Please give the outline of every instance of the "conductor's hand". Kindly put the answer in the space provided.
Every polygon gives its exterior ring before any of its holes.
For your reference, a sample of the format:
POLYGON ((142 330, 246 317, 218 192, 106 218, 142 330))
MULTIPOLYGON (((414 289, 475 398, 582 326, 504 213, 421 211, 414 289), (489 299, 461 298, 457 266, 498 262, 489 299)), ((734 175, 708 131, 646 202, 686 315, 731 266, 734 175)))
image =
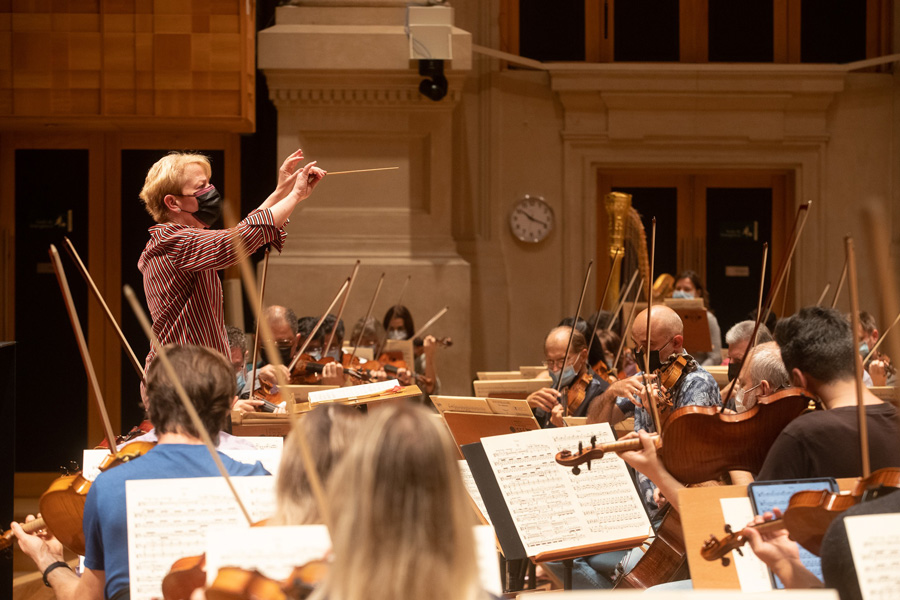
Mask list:
POLYGON ((274 193, 275 197, 279 200, 287 195, 293 189, 295 178, 295 171, 297 166, 304 157, 302 149, 298 149, 284 160, 278 172, 278 181, 276 189, 274 193))
POLYGON ((293 188, 291 192, 295 197, 298 202, 304 200, 309 197, 314 189, 318 184, 326 175, 326 171, 315 167, 316 161, 312 161, 294 174, 293 188))
POLYGON ((540 409, 547 413, 551 413, 554 407, 559 405, 558 400, 561 394, 554 389, 545 387, 538 390, 529 395, 527 399, 529 406, 534 409, 540 409))

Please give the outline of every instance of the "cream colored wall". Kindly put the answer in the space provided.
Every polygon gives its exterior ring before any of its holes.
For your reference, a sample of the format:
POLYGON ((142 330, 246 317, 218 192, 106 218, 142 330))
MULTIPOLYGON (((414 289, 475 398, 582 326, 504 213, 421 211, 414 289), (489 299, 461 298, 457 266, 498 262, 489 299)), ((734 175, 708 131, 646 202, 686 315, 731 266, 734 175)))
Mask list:
MULTIPOLYGON (((442 258, 467 262, 470 292, 465 312, 469 319, 471 360, 441 360, 442 377, 454 384, 447 392, 464 394, 475 370, 502 370, 541 361, 543 335, 563 316, 573 314, 587 259, 595 258, 596 172, 603 167, 738 169, 785 169, 794 172, 796 202, 813 200, 813 210, 795 261, 793 292, 799 304, 813 303, 829 280, 836 285, 844 259, 843 236, 852 232, 858 249, 862 308, 877 311, 881 283, 876 280, 860 206, 870 198, 885 212, 895 260, 900 256, 900 165, 900 124, 894 116, 900 105, 900 80, 891 74, 843 73, 835 66, 801 65, 726 66, 720 65, 678 65, 667 67, 615 65, 580 71, 501 70, 498 61, 473 52, 470 71, 458 71, 451 81, 452 108, 446 149, 439 145, 431 174, 450 185, 449 201, 442 189, 430 189, 428 198, 399 198, 398 209, 414 201, 434 202, 419 230, 440 243, 442 258), (510 235, 507 220, 513 204, 525 194, 543 196, 554 210, 559 225, 547 240, 537 245, 521 244, 510 235), (442 245, 449 232, 455 252, 442 245)), ((499 1, 456 0, 456 27, 471 34, 473 44, 499 48, 499 1)), ((420 265, 425 281, 436 281, 438 258, 402 241, 410 232, 400 229, 401 262, 420 265)), ((355 250, 371 248, 363 239, 349 237, 339 260, 320 253, 306 267, 310 273, 333 266, 345 271, 355 250)), ((420 306, 440 306, 464 268, 451 280, 417 290, 420 306)), ((290 138, 302 140, 311 124, 301 101, 289 116, 295 130, 279 134, 284 151, 290 138)), ((345 125, 353 120, 324 105, 315 107, 325 118, 345 125)), ((428 108, 407 97, 401 110, 419 111, 428 108)), ((590 313, 596 301, 591 284, 584 313, 590 313)), ((431 127, 427 121, 404 128, 418 133, 431 127)), ((294 254, 282 266, 305 260, 294 254)), ((443 122, 438 115, 435 126, 443 137, 443 122)), ((840 307, 847 310, 846 289, 840 307)), ((465 292, 455 300, 465 304, 465 292)))

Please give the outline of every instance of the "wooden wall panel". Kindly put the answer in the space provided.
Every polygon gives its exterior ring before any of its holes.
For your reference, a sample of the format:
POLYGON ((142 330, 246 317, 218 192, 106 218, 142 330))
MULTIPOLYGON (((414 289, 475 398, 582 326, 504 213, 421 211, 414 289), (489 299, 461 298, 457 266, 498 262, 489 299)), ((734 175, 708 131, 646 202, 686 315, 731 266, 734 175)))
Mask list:
POLYGON ((248 16, 238 0, 0 0, 0 129, 27 129, 51 124, 88 129, 145 129, 160 126, 204 130, 243 132, 254 131, 255 37, 254 10, 248 16))

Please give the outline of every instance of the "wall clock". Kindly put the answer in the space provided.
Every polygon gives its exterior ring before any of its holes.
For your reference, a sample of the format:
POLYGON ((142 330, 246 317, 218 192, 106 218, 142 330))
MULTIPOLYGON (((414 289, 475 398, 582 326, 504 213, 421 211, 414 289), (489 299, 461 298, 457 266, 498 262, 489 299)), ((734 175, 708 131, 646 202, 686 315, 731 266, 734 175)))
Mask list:
POLYGON ((525 195, 513 208, 509 218, 510 230, 515 237, 524 243, 538 243, 546 239, 555 226, 555 220, 553 210, 542 197, 525 195))

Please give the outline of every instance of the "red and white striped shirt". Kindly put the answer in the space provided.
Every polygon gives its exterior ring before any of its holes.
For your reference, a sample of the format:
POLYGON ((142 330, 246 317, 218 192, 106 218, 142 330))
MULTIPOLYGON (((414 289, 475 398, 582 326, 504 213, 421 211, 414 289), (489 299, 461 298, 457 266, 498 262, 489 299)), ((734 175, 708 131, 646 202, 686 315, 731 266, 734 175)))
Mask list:
MULTIPOLYGON (((161 344, 192 344, 213 348, 228 357, 229 349, 224 322, 222 285, 216 271, 232 266, 266 243, 272 243, 276 250, 281 251, 286 235, 283 229, 275 227, 272 212, 267 209, 252 212, 233 229, 209 230, 173 223, 163 223, 149 228, 150 238, 138 262, 138 267, 144 277, 144 288, 153 323, 153 330, 161 344), (232 237, 238 237, 243 248, 239 256, 235 251, 232 237)), ((148 368, 156 352, 152 347, 145 362, 148 368)))

